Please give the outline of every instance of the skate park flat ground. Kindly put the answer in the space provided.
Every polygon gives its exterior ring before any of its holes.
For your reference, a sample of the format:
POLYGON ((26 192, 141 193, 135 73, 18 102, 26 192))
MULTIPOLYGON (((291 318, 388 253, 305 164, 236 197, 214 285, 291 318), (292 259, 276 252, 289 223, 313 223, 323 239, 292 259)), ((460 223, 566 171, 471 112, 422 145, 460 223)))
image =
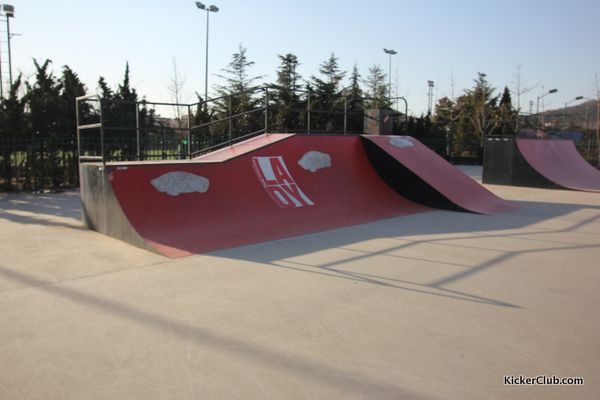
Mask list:
MULTIPOLYGON (((0 399, 423 399, 597 399, 600 392, 600 262, 600 195, 596 193, 486 185, 496 195, 524 206, 519 209, 491 216, 437 210, 340 229, 172 260, 83 228, 78 191, 50 194, 0 194, 0 399), (535 376, 584 377, 584 386, 506 386, 504 376, 535 376)), ((463 167, 464 172, 480 180, 480 167, 463 167)))

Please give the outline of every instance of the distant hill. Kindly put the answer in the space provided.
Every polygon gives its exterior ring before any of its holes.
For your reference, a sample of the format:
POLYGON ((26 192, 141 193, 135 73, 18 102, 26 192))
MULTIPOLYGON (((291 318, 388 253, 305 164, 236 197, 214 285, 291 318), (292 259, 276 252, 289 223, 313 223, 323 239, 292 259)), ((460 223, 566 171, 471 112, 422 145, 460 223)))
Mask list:
POLYGON ((584 102, 570 106, 566 108, 560 108, 546 111, 540 114, 544 115, 547 123, 553 123, 561 124, 566 115, 566 117, 570 124, 574 124, 581 128, 586 128, 586 121, 589 129, 596 129, 597 125, 597 117, 598 113, 596 100, 589 100, 584 102))

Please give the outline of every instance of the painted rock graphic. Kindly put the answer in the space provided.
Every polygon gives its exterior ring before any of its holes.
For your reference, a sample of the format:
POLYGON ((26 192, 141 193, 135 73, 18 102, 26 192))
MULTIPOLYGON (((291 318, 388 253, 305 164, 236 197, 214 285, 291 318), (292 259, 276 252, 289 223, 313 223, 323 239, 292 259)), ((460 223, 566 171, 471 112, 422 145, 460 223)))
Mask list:
POLYGON ((303 155, 303 157, 297 162, 303 169, 308 170, 314 173, 319 170, 324 168, 331 167, 331 158, 328 154, 316 151, 309 151, 303 155))
POLYGON ((208 191, 210 181, 205 177, 182 171, 177 171, 164 174, 157 178, 151 180, 151 183, 157 191, 165 193, 171 196, 176 196, 182 193, 191 193, 196 192, 203 193, 208 191))
POLYGON ((396 147, 401 148, 411 147, 414 145, 413 144, 409 138, 405 137, 393 137, 389 140, 389 144, 390 144, 396 147))

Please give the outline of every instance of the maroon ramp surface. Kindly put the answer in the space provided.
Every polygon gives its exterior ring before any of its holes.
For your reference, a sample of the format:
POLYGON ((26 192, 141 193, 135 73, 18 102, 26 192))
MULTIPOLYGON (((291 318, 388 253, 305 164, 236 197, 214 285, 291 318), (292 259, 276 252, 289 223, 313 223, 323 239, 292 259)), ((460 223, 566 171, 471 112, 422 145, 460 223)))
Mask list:
POLYGON ((547 179, 556 184, 570 189, 583 191, 600 192, 600 171, 585 161, 580 154, 571 140, 548 140, 526 139, 518 138, 516 141, 518 149, 530 166, 547 179))
POLYGON ((366 135, 362 137, 375 144, 437 192, 459 208, 473 212, 490 215, 511 210, 519 207, 517 204, 500 198, 495 195, 417 140, 409 136, 375 136, 366 135))
POLYGON ((370 165, 359 137, 341 136, 276 136, 254 140, 252 145, 242 143, 235 147, 190 163, 162 164, 109 165, 107 170, 113 191, 128 221, 141 237, 160 252, 171 257, 200 253, 363 223, 424 211, 430 209, 405 199, 385 184, 370 165), (224 160, 216 163, 208 160, 224 160))

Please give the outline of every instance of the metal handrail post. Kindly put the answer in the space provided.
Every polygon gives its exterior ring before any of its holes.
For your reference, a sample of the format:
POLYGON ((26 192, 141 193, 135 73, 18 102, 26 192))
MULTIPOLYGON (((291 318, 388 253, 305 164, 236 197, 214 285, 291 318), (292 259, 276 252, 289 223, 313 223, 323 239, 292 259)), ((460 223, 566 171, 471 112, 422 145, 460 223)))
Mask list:
POLYGON ((311 125, 311 90, 308 90, 307 99, 307 133, 310 133, 311 125))
POLYGON ((265 87, 265 116, 264 125, 265 133, 268 133, 268 121, 269 101, 269 96, 268 87, 265 87))
POLYGON ((188 103, 187 108, 187 129, 188 149, 188 158, 191 159, 192 150, 192 146, 191 125, 191 107, 188 103))
POLYGON ((140 143, 140 127, 139 106, 139 102, 136 101, 135 106, 136 127, 136 153, 137 159, 139 162, 141 158, 140 143))
POLYGON ((345 136, 347 133, 347 96, 344 96, 344 128, 343 130, 345 136))
POLYGON ((77 150, 78 162, 80 162, 81 152, 80 134, 80 130, 79 125, 80 127, 79 108, 79 99, 76 99, 76 114, 77 134, 77 150))
POLYGON ((8 59, 9 75, 9 94, 12 89, 13 82, 12 77, 12 69, 11 48, 11 38, 12 36, 10 32, 10 24, 9 22, 10 18, 7 14, 6 18, 7 38, 8 59))
POLYGON ((100 128, 101 150, 102 164, 104 165, 106 164, 105 145, 105 134, 103 120, 102 102, 100 100, 99 102, 99 112, 100 128))
POLYGON ((408 103, 405 97, 398 97, 395 99, 399 99, 404 101, 405 105, 405 128, 406 132, 404 133, 408 134, 408 103))
POLYGON ((228 119, 229 133, 229 143, 231 146, 233 140, 232 135, 233 128, 232 123, 232 99, 233 95, 229 95, 229 111, 228 109, 229 115, 228 119))

